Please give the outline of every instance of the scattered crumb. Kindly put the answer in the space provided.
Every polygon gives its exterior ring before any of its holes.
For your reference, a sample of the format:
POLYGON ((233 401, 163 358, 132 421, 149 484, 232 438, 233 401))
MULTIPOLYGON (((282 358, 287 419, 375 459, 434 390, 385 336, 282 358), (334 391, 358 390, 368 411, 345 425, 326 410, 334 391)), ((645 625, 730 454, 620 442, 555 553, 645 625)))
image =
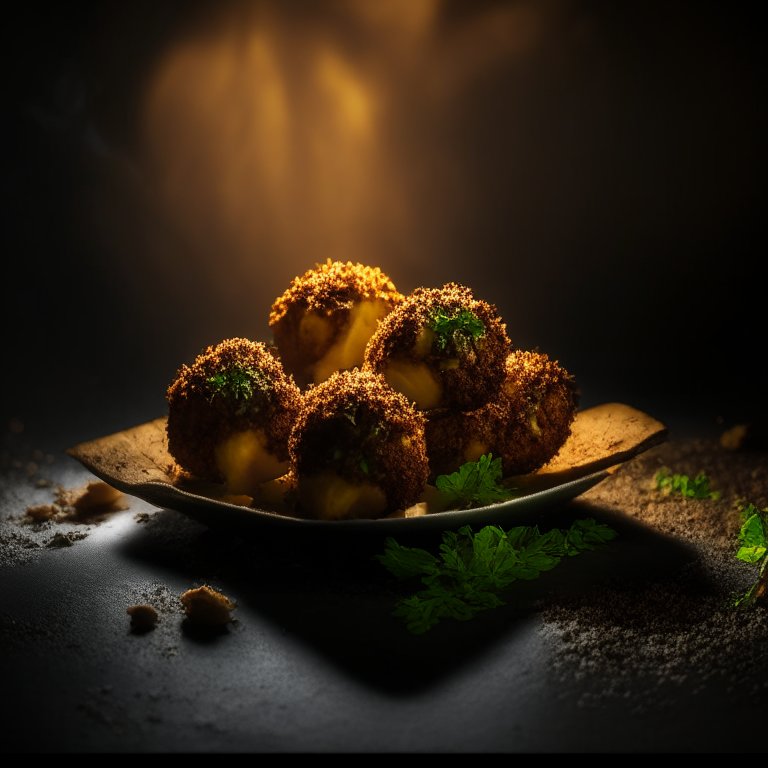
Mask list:
POLYGON ((734 426, 722 433, 719 442, 720 446, 730 451, 745 452, 768 452, 768 419, 758 416, 752 422, 740 424, 734 426))
POLYGON ((169 634, 175 634, 179 624, 174 620, 183 618, 183 611, 177 593, 172 593, 165 585, 156 583, 138 589, 132 590, 127 598, 127 603, 132 606, 126 610, 132 618, 131 627, 132 632, 141 633, 147 631, 137 624, 136 617, 132 615, 132 611, 146 614, 138 620, 151 618, 148 609, 154 611, 156 616, 150 629, 154 629, 156 623, 164 624, 165 628, 166 640, 171 641, 169 634))
POLYGON ((738 450, 743 448, 749 433, 749 425, 745 424, 737 425, 723 433, 720 438, 720 445, 729 450, 738 450))
MULTIPOLYGON (((44 521, 82 523, 94 522, 105 515, 114 512, 128 509, 129 505, 124 494, 101 481, 92 481, 77 489, 68 489, 58 486, 55 503, 27 507, 24 522, 39 523, 44 521)), ((38 482, 40 488, 51 484, 47 481, 43 481, 45 485, 38 482)))
POLYGON ((13 532, 6 535, 0 535, 0 550, 3 554, 2 562, 4 564, 15 561, 25 562, 29 556, 22 556, 24 551, 40 548, 40 544, 34 540, 26 536, 19 535, 18 533, 13 532))
POLYGON ((28 462, 26 466, 26 471, 28 476, 31 477, 36 474, 39 468, 38 464, 34 462, 28 462))
POLYGON ((735 555, 734 545, 741 525, 739 516, 740 508, 745 502, 750 502, 761 508, 768 504, 768 453, 737 454, 723 448, 714 441, 692 440, 684 443, 669 443, 652 449, 617 469, 611 477, 581 496, 583 500, 623 510, 633 517, 661 531, 687 540, 726 550, 735 555), (702 472, 710 478, 710 490, 721 492, 719 499, 691 499, 657 490, 654 478, 661 467, 668 467, 674 472, 694 477, 702 472))
POLYGON ((56 533, 46 546, 49 548, 60 548, 72 546, 77 541, 87 538, 87 534, 81 533, 70 532, 65 534, 60 533, 56 533))
POLYGON ((131 618, 131 624, 132 628, 139 632, 146 632, 154 629, 159 619, 157 611, 151 605, 135 605, 127 608, 127 613, 131 618))
POLYGON ((147 512, 142 512, 135 515, 134 518, 138 523, 146 523, 150 520, 151 516, 147 512))
POLYGON ((552 672, 563 685, 572 680, 590 680, 590 691, 578 703, 579 707, 605 705, 619 698, 629 699, 637 713, 675 700, 675 690, 690 678, 700 681, 699 690, 718 680, 725 681, 736 690, 746 692, 759 680, 755 703, 768 695, 768 680, 760 649, 768 642, 768 614, 765 610, 739 611, 730 607, 727 594, 717 594, 711 587, 713 579, 734 580, 741 568, 722 557, 716 562, 694 562, 671 577, 648 583, 613 583, 594 593, 555 598, 544 608, 542 634, 553 646, 552 672))
POLYGON ((589 680, 591 689, 577 702, 580 707, 605 705, 620 699, 628 700, 637 713, 670 702, 687 679, 700 680, 697 691, 720 679, 735 692, 753 691, 756 703, 768 697, 768 666, 763 650, 768 644, 768 611, 759 607, 744 612, 731 607, 734 598, 756 581, 757 569, 735 558, 740 508, 748 500, 762 508, 768 501, 768 453, 737 453, 714 441, 692 440, 680 443, 671 442, 650 450, 619 468, 612 476, 583 495, 580 499, 625 514, 665 534, 673 536, 691 548, 693 560, 672 573, 649 580, 643 578, 616 580, 593 592, 553 596, 543 608, 542 634, 553 644, 552 672, 562 684, 572 680, 589 680), (689 499, 655 490, 654 476, 663 465, 693 477, 703 471, 710 479, 710 488, 721 492, 720 499, 689 499))
POLYGON ((115 512, 129 507, 128 498, 115 489, 100 481, 85 483, 80 487, 66 488, 38 475, 29 482, 24 471, 28 463, 28 457, 39 452, 25 447, 17 458, 9 450, 2 453, 3 466, 0 472, 0 494, 4 500, 0 523, 0 565, 28 563, 37 553, 67 547, 87 537, 89 525, 99 523, 115 512), (58 528, 57 536, 52 528, 58 528))
POLYGON ((77 489, 65 489, 59 485, 56 497, 57 504, 65 510, 57 520, 63 520, 83 523, 92 522, 110 513, 128 509, 130 506, 124 494, 101 481, 92 481, 77 489))
MULTIPOLYGON (((69 506, 81 513, 105 508, 115 509, 115 505, 122 503, 125 495, 102 481, 92 481, 77 489, 65 489, 60 486, 57 495, 57 501, 62 506, 69 506)), ((128 508, 126 504, 122 509, 128 508)))
POLYGON ((211 627, 223 625, 233 620, 229 612, 237 606, 222 594, 204 585, 197 589, 187 591, 180 598, 183 605, 187 618, 190 622, 198 625, 211 627))
POLYGON ((44 452, 39 449, 34 449, 32 455, 33 459, 38 462, 43 460, 44 456, 44 452))
POLYGON ((43 505, 27 507, 26 512, 26 517, 33 522, 39 522, 52 519, 62 512, 61 508, 54 504, 52 505, 47 505, 43 505))

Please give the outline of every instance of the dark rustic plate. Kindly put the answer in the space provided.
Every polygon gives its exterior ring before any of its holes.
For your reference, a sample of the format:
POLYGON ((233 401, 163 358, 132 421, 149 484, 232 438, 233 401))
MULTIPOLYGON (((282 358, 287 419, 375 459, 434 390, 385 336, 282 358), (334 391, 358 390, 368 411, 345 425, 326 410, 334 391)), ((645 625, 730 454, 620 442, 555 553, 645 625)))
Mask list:
POLYGON ((423 506, 377 520, 320 521, 296 518, 287 513, 236 505, 214 497, 224 495, 224 488, 210 485, 209 492, 193 491, 179 483, 174 461, 168 452, 164 417, 121 432, 75 446, 66 451, 102 480, 121 491, 160 507, 176 510, 208 525, 257 531, 266 527, 300 530, 364 530, 388 535, 403 531, 456 528, 464 524, 513 526, 517 518, 575 498, 607 477, 611 469, 667 439, 667 429, 653 418, 626 405, 611 403, 580 412, 574 423, 571 436, 555 458, 536 473, 511 480, 520 493, 516 498, 490 506, 468 510, 426 512, 423 506))

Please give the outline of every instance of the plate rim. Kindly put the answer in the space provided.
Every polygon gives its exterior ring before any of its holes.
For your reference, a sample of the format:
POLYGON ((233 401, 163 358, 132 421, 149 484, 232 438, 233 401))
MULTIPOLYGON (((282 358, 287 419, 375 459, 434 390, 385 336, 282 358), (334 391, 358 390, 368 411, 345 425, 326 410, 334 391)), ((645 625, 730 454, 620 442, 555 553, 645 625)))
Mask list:
POLYGON ((110 483, 119 490, 160 508, 173 510, 209 525, 215 523, 216 510, 223 511, 222 524, 235 522, 249 525, 258 524, 306 530, 350 530, 387 532, 406 527, 410 530, 433 528, 447 529, 494 517, 512 515, 518 506, 520 512, 532 506, 561 503, 572 500, 610 476, 610 471, 603 469, 581 477, 495 504, 464 510, 445 510, 412 517, 336 520, 319 520, 295 517, 256 507, 238 505, 192 493, 162 481, 151 481, 135 484, 123 483, 110 483), (189 506, 164 503, 153 491, 166 495, 170 503, 176 498, 189 506), (192 506, 196 508, 194 512, 189 511, 192 506), (141 493, 146 489, 149 493, 141 493))
POLYGON ((542 507, 571 500, 606 478, 620 466, 668 439, 668 428, 647 414, 623 403, 610 402, 581 411, 576 416, 586 420, 586 437, 576 432, 575 455, 584 450, 580 443, 590 439, 589 430, 600 424, 607 434, 611 432, 613 442, 601 448, 594 457, 583 456, 580 463, 558 466, 556 456, 547 471, 513 479, 523 484, 521 495, 503 502, 467 510, 443 510, 410 517, 401 516, 372 519, 318 520, 292 515, 286 511, 262 508, 257 500, 253 506, 241 506, 215 497, 179 487, 169 475, 165 454, 159 462, 154 450, 157 444, 166 440, 164 425, 168 416, 162 416, 131 428, 68 448, 64 452, 78 461, 95 476, 118 490, 141 499, 157 507, 175 510, 210 525, 263 525, 292 530, 393 530, 402 529, 415 530, 441 526, 450 527, 481 520, 491 522, 537 506, 542 507), (109 472, 107 466, 123 467, 137 451, 143 459, 130 474, 109 472), (544 489, 534 490, 538 484, 528 485, 530 477, 549 475, 544 489), (630 437, 626 447, 622 447, 623 435, 628 428, 630 437), (612 434, 613 426, 622 428, 622 433, 612 434))

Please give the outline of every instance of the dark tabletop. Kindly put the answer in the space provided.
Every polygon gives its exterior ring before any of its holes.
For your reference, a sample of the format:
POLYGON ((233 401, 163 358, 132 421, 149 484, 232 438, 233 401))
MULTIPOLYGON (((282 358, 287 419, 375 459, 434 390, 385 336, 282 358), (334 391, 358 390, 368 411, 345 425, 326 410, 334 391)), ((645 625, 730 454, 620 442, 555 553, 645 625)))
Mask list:
MULTIPOLYGON (((36 485, 41 478, 73 488, 94 477, 58 450, 60 443, 35 431, 33 423, 20 434, 6 432, 2 492, 2 591, 0 609, 6 746, 23 751, 751 751, 764 749, 765 690, 756 697, 743 690, 744 669, 699 665, 668 681, 624 651, 620 693, 607 689, 605 668, 562 666, 563 640, 546 611, 553 600, 596 594, 623 579, 643 585, 676 578, 696 556, 690 544, 633 519, 630 508, 579 500, 538 513, 525 522, 548 530, 591 516, 620 532, 607 550, 570 558, 532 582, 518 582, 504 594, 505 605, 465 622, 445 620, 423 635, 412 635, 391 612, 408 589, 388 574, 373 556, 384 551, 382 537, 279 537, 207 528, 172 510, 157 509, 137 499, 99 524, 25 523, 20 519, 28 505, 51 502, 55 488, 36 485), (215 631, 197 629, 184 620, 179 595, 206 583, 237 603, 233 622, 215 631), (131 627, 127 607, 148 602, 161 616, 156 629, 142 634, 131 627), (33 475, 28 467, 34 446, 45 453, 33 475), (71 546, 55 547, 55 534, 75 534, 71 546)), ((400 543, 438 550, 439 534, 399 537, 400 543)), ((749 677, 749 688, 768 682, 764 665, 749 677)))

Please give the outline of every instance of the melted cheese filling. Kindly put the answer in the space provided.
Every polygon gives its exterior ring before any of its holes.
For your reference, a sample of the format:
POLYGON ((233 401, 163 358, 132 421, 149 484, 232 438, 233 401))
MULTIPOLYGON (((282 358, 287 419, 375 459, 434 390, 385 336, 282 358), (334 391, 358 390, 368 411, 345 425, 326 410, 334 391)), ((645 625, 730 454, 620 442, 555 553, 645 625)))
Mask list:
POLYGON ((429 353, 436 338, 435 332, 427 326, 423 326, 415 343, 413 349, 417 356, 424 357, 429 353))
POLYGON ((415 403, 417 408, 423 410, 431 409, 439 406, 442 398, 442 385, 426 364, 395 360, 390 362, 384 372, 384 377, 390 387, 406 396, 408 400, 415 403))
POLYGON ((303 509, 317 519, 328 520, 335 520, 360 518, 364 519, 379 517, 387 505, 385 494, 379 487, 367 481, 353 484, 334 473, 323 473, 315 476, 299 478, 297 486, 298 499, 303 509))
POLYGON ((281 462, 266 449, 266 438, 262 430, 249 430, 233 434, 214 450, 217 466, 224 476, 229 492, 235 495, 246 494, 254 497, 260 484, 284 475, 288 471, 289 465, 287 461, 281 462))
MULTIPOLYGON (((379 321, 389 313, 390 309, 388 302, 377 300, 356 302, 351 309, 348 323, 334 343, 314 368, 314 383, 318 384, 330 377, 334 372, 362 366, 366 347, 377 328, 379 321)), ((331 322, 316 315, 309 315, 318 319, 314 323, 325 323, 327 330, 321 331, 318 325, 313 332, 317 334, 317 345, 326 340, 331 331, 331 322)))
POLYGON ((488 453, 488 448, 487 444, 476 441, 471 441, 464 451, 464 462, 477 462, 484 455, 488 453))
POLYGON ((304 313, 301 319, 298 332, 301 349, 310 350, 318 347, 322 348, 328 341, 333 329, 332 325, 328 319, 322 315, 315 312, 304 313))

